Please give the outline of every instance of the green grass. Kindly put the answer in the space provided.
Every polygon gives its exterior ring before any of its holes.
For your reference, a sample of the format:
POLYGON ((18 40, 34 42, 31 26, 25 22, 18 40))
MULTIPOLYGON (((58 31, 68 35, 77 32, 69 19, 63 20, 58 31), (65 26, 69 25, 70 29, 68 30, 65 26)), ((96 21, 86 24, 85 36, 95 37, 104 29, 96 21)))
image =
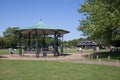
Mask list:
MULTIPOLYGON (((0 54, 10 54, 8 49, 1 49, 0 52, 0 54)), ((17 48, 16 51, 14 51, 15 54, 19 53, 18 52, 17 48)))
POLYGON ((77 53, 77 50, 76 49, 72 49, 70 50, 64 49, 64 53, 77 53))
MULTIPOLYGON (((83 49, 84 52, 82 53, 84 54, 88 53, 87 54, 93 53, 93 58, 87 58, 87 60, 96 60, 96 55, 100 56, 99 57, 99 59, 103 60, 101 61, 115 62, 116 60, 120 60, 120 52, 109 52, 104 49, 102 50, 97 51, 93 51, 93 49, 83 49), (112 56, 111 57, 110 61, 109 59, 108 61, 108 55, 112 56)), ((65 55, 67 53, 80 53, 78 52, 77 51, 74 47, 74 49, 72 49, 69 51, 65 49, 64 50, 65 55)), ((2 49, 4 50, 0 50, 0 54, 10 54, 8 49, 2 49)), ((14 54, 18 54, 18 50, 17 49, 14 53, 14 54)))
POLYGON ((95 65, 79 64, 73 63, 57 62, 41 61, 27 61, 23 60, 19 61, 5 60, 0 60, 0 80, 120 80, 120 67, 105 66, 99 65, 95 65))
MULTIPOLYGON (((69 51, 65 49, 64 48, 64 53, 78 53, 76 49, 72 49, 69 51)), ((9 50, 8 49, 4 49, 2 50, 1 48, 0 53, 1 54, 9 54, 9 50)), ((84 52, 87 53, 90 51, 88 50, 86 49, 84 49, 84 52)), ((18 53, 18 50, 14 52, 14 53, 18 53)), ((59 51, 60 53, 60 50, 59 51)), ((91 50, 92 51, 91 49, 90 52, 91 50)))
POLYGON ((97 55, 99 60, 100 58, 102 61, 109 62, 116 62, 116 60, 119 60, 120 62, 120 52, 110 52, 106 51, 102 50, 104 51, 94 52, 95 53, 91 54, 91 58, 87 56, 86 57, 87 60, 99 61, 97 59, 97 55))
POLYGON ((8 49, 4 49, 2 50, 1 48, 0 53, 1 54, 9 54, 9 50, 8 49))
MULTIPOLYGON (((79 53, 76 48, 72 48, 74 49, 68 50, 64 49, 64 53, 79 53)), ((83 53, 93 53, 94 52, 93 49, 83 49, 83 53)), ((9 50, 8 49, 4 49, 2 50, 1 48, 0 53, 1 54, 9 54, 9 50)), ((15 49, 17 50, 13 53, 18 53, 18 49, 15 49)), ((106 51, 104 50, 99 50, 102 51, 106 51)), ((60 53, 60 50, 59 51, 60 53)))
MULTIPOLYGON (((64 49, 64 53, 79 53, 76 48, 74 48, 70 50, 64 49)), ((93 49, 82 49, 83 51, 83 53, 90 53, 94 52, 93 49)))

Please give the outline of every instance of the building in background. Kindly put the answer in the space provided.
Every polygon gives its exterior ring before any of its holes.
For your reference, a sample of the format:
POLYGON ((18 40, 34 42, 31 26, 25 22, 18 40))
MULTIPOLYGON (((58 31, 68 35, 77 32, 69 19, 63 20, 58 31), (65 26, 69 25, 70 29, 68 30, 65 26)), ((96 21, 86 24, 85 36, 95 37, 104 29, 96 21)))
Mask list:
POLYGON ((96 42, 87 40, 81 40, 83 41, 79 41, 77 46, 79 47, 88 48, 93 48, 97 46, 96 42))

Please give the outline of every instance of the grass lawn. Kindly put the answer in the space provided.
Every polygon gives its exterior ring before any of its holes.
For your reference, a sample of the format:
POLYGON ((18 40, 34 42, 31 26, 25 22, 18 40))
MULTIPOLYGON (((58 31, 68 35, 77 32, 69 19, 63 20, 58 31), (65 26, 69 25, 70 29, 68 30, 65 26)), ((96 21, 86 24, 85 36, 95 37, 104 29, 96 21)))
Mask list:
POLYGON ((2 50, 1 48, 0 53, 1 54, 8 54, 9 52, 9 50, 5 49, 2 50))
MULTIPOLYGON (((64 49, 64 53, 81 53, 79 52, 78 52, 76 48, 74 48, 70 50, 64 49)), ((82 49, 83 51, 83 53, 90 53, 94 52, 93 49, 82 49)))
POLYGON ((89 60, 97 60, 97 55, 98 57, 98 58, 102 60, 102 61, 115 62, 116 60, 120 60, 120 52, 108 52, 105 51, 101 52, 93 52, 95 53, 91 54, 92 58, 86 58, 89 60))
POLYGON ((99 65, 95 65, 79 64, 74 63, 58 62, 41 61, 36 61, 32 60, 28 61, 22 60, 18 61, 6 60, 0 60, 0 80, 120 80, 120 67, 105 66, 99 65))
MULTIPOLYGON (((0 54, 10 54, 8 49, 1 49, 0 52, 0 54)), ((19 52, 18 51, 16 48, 16 51, 14 51, 15 54, 19 52)))
MULTIPOLYGON (((68 50, 64 49, 64 53, 77 53, 79 52, 75 49, 68 50)), ((9 50, 8 49, 4 49, 2 50, 1 48, 0 53, 1 54, 9 54, 9 50)), ((94 52, 92 50, 84 49, 84 53, 94 52)), ((17 48, 16 51, 13 53, 18 53, 19 50, 17 48)), ((60 50, 59 51, 60 53, 60 50)))

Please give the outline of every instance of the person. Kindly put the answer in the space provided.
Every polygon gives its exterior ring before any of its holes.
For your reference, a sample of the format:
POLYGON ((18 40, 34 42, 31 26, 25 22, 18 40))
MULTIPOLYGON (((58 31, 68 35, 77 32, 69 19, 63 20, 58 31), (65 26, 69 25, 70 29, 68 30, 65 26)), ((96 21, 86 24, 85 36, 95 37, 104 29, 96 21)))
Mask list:
POLYGON ((79 51, 81 54, 82 52, 82 48, 80 46, 79 51))
POLYGON ((83 48, 79 47, 77 49, 78 52, 82 53, 82 49, 83 48))

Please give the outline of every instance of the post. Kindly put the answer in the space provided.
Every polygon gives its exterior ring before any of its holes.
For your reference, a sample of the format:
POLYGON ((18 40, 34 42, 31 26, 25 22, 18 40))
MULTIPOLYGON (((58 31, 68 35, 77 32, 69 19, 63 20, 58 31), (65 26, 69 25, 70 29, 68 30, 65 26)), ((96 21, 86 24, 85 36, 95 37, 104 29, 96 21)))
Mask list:
POLYGON ((96 57, 97 61, 99 58, 97 54, 96 57))
POLYGON ((101 59, 97 60, 99 61, 99 65, 101 65, 101 59))
POLYGON ((57 41, 57 37, 55 32, 54 37, 54 56, 57 56, 56 48, 57 46, 56 47, 57 41))
POLYGON ((36 57, 39 57, 38 45, 38 35, 36 30, 35 43, 36 41, 35 47, 36 57))
POLYGON ((108 57, 108 60, 110 60, 110 54, 108 57))
POLYGON ((30 52, 30 32, 29 34, 29 41, 28 42, 29 50, 30 52))
POLYGON ((22 56, 22 35, 23 34, 19 33, 19 56, 22 56))
POLYGON ((62 34, 62 39, 61 50, 61 54, 63 54, 63 46, 64 48, 63 43, 63 36, 62 34))

